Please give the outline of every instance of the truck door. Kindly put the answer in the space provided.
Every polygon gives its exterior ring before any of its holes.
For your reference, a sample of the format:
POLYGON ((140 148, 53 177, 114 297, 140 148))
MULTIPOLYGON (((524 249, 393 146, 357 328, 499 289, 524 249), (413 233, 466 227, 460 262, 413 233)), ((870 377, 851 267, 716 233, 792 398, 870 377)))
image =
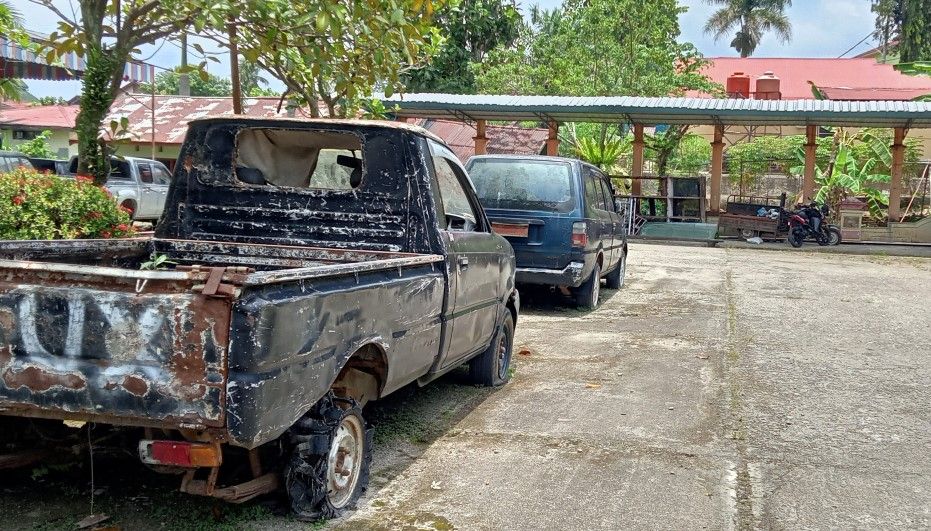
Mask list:
POLYGON ((146 162, 137 162, 140 191, 139 212, 137 216, 144 219, 151 219, 159 216, 161 203, 160 198, 159 188, 155 183, 154 175, 152 165, 146 162))
POLYGON ((447 310, 447 349, 438 367, 447 367, 460 361, 470 354, 487 347, 496 326, 501 268, 499 261, 503 256, 501 241, 491 233, 466 173, 453 153, 444 147, 430 141, 434 173, 435 193, 441 237, 447 246, 447 266, 449 273, 449 300, 447 310))

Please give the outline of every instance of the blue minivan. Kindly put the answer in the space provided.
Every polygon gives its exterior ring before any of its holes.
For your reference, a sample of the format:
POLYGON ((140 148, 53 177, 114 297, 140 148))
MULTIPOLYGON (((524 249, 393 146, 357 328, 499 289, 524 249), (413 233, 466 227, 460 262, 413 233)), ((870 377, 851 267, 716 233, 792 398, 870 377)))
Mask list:
POLYGON ((605 279, 608 288, 617 289, 623 285, 626 267, 627 247, 625 216, 617 207, 610 179, 597 167, 578 160, 547 156, 482 155, 472 157, 467 163, 467 169, 494 230, 508 239, 515 251, 517 266, 516 279, 518 283, 551 285, 569 288, 581 308, 594 308, 598 304, 601 280, 605 279))

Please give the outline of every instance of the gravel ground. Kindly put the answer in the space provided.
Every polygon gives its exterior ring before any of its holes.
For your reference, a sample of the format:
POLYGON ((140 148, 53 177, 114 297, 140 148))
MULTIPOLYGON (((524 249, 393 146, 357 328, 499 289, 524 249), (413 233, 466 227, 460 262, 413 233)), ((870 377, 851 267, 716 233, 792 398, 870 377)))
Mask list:
MULTIPOLYGON (((452 374, 421 390, 403 389, 369 412, 376 425, 377 446, 371 488, 354 515, 324 525, 336 529, 540 529, 915 528, 931 527, 931 311, 931 260, 920 258, 632 244, 625 288, 603 292, 603 305, 593 312, 578 312, 567 300, 544 291, 522 291, 525 306, 518 323, 516 366, 512 383, 494 391, 462 385, 462 374, 452 374)), ((129 456, 110 456, 97 467, 97 508, 125 529, 193 528, 308 529, 309 525, 278 515, 282 507, 270 500, 233 507, 173 493, 176 480, 148 473, 129 456)), ((70 528, 89 511, 87 469, 76 466, 0 478, 0 528, 70 528)))

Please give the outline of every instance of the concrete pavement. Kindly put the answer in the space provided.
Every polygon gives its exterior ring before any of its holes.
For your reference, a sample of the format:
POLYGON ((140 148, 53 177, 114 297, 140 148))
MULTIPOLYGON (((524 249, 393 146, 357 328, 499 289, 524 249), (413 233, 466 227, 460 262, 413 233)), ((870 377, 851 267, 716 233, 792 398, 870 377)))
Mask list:
MULTIPOLYGON (((584 314, 541 293, 526 294, 527 308, 518 322, 516 374, 505 388, 460 399, 470 404, 419 453, 408 459, 376 458, 372 488, 356 514, 330 525, 340 529, 462 529, 777 528, 926 527, 931 524, 931 321, 931 261, 917 258, 871 257, 632 244, 627 286, 618 292, 605 291, 601 308, 584 314)), ((397 453, 402 443, 380 451, 397 453)))

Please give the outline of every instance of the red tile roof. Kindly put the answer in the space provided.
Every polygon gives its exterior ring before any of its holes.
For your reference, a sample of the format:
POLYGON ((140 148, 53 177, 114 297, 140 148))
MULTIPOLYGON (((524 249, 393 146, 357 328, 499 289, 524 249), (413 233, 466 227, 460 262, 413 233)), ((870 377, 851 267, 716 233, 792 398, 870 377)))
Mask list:
MULTIPOLYGON (((489 154, 512 154, 531 155, 540 154, 548 135, 547 129, 510 126, 487 125, 486 134, 488 141, 486 148, 489 154)), ((417 119, 413 123, 430 131, 444 140, 463 163, 475 154, 474 143, 475 129, 469 124, 457 121, 436 119, 417 119)))
MULTIPOLYGON (((194 119, 209 116, 232 115, 232 99, 227 97, 186 97, 158 95, 155 101, 155 142, 159 144, 182 144, 188 122, 194 119)), ((488 141, 487 149, 489 153, 528 154, 538 154, 548 135, 547 129, 524 128, 513 126, 495 126, 489 125, 486 130, 488 141)), ((140 142, 151 143, 152 123, 150 108, 151 96, 143 94, 121 95, 113 105, 107 121, 127 117, 130 125, 130 137, 140 142)), ((447 120, 419 120, 415 123, 432 132, 447 142, 459 158, 464 161, 474 154, 474 128, 465 123, 447 120)), ((277 112, 279 98, 244 98, 243 109, 245 115, 260 117, 284 116, 286 111, 277 112)))
POLYGON ((705 71, 713 80, 724 85, 728 76, 736 72, 743 72, 752 78, 751 91, 755 85, 755 80, 765 72, 772 71, 781 81, 782 99, 812 99, 812 91, 807 82, 812 81, 832 99, 857 100, 908 100, 931 93, 931 77, 903 75, 887 64, 879 64, 872 58, 745 58, 719 57, 710 59, 712 65, 705 71))
POLYGON ((18 105, 0 108, 0 125, 55 129, 63 129, 70 130, 74 128, 79 107, 74 105, 26 106, 18 105))
MULTIPOLYGON (((170 95, 156 95, 155 100, 155 142, 159 144, 181 144, 186 133, 188 121, 209 116, 233 115, 232 97, 185 97, 170 95)), ((128 117, 130 132, 130 138, 142 142, 151 142, 152 132, 151 95, 141 94, 120 95, 112 106, 107 121, 128 117)), ((264 98, 243 98, 243 114, 255 117, 270 117, 278 115, 285 116, 285 110, 283 105, 281 112, 277 112, 279 97, 268 97, 264 98)))

